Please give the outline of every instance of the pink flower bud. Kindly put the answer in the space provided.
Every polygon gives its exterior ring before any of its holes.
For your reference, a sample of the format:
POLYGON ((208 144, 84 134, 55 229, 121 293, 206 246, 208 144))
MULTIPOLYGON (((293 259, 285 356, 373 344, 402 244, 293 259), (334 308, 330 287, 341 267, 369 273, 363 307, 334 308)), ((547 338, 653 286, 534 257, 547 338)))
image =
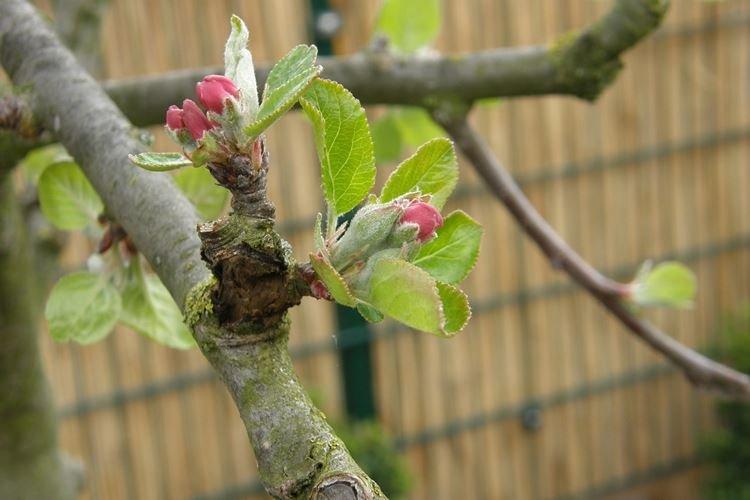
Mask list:
POLYGON ((411 223, 419 226, 419 231, 417 236, 417 240, 423 242, 433 237, 435 230, 443 225, 443 219, 438 210, 430 204, 423 202, 412 202, 405 210, 400 220, 401 223, 411 223))
POLYGON ((182 116, 184 125, 188 130, 193 139, 198 140, 202 138, 205 132, 212 127, 211 123, 203 112, 194 101, 187 99, 183 103, 183 112, 182 116))
POLYGON ((238 98, 239 92, 231 79, 221 75, 210 75, 203 78, 203 80, 196 85, 196 92, 201 102, 207 109, 216 113, 221 114, 224 110, 225 104, 225 100, 230 97, 238 98))
POLYGON ((175 105, 171 105, 168 109, 166 113, 166 124, 168 128, 174 131, 184 128, 183 115, 183 110, 175 105))

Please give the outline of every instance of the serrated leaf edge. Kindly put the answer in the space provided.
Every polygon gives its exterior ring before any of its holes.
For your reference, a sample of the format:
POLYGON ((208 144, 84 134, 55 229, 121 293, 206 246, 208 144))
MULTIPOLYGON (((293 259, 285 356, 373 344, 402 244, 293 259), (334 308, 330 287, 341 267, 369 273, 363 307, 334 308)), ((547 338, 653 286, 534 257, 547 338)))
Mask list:
MULTIPOLYGON (((139 167, 149 171, 160 172, 165 172, 194 165, 193 162, 188 158, 183 156, 185 161, 181 164, 167 167, 159 167, 150 162, 146 162, 140 159, 141 156, 146 154, 151 155, 158 155, 161 153, 154 153, 151 152, 147 153, 129 154, 128 159, 134 164, 139 167)), ((179 154, 177 153, 163 153, 166 154, 179 154)))
MULTIPOLYGON (((445 325, 447 322, 444 311, 442 311, 443 317, 443 322, 442 329, 446 337, 450 338, 463 331, 468 324, 471 319, 473 315, 473 311, 468 296, 463 290, 452 284, 436 281, 436 289, 437 287, 437 283, 439 283, 452 288, 461 294, 465 300, 468 312, 468 316, 464 322, 459 328, 452 332, 447 332, 445 329, 445 325)), ((442 298, 441 301, 440 299, 442 309, 442 298)), ((438 290, 438 298, 440 296, 438 290)))
MULTIPOLYGON (((465 215, 468 219, 477 224, 477 226, 480 230, 480 245, 478 246, 476 254, 470 264, 465 273, 454 283, 445 283, 453 285, 460 283, 465 280, 474 268, 475 267, 481 253, 482 247, 481 242, 481 238, 484 234, 484 227, 478 222, 473 218, 461 209, 457 209, 452 212, 446 216, 446 219, 454 214, 459 213, 465 215)), ((413 262, 414 265, 421 268, 416 262, 413 262)), ((425 271, 429 274, 430 273, 426 270, 425 271)))
MULTIPOLYGON (((280 59, 277 62, 270 70, 265 82, 263 92, 264 99, 269 89, 269 83, 272 71, 277 67, 278 62, 284 59, 297 50, 301 47, 315 51, 315 55, 313 58, 313 65, 306 69, 310 69, 315 67, 314 63, 317 59, 318 53, 317 47, 313 44, 298 44, 293 47, 280 59)), ((322 67, 318 65, 318 69, 319 67, 322 71, 322 67)))
MULTIPOLYGON (((319 78, 320 82, 328 83, 347 94, 354 100, 363 112, 367 129, 371 153, 368 163, 371 163, 376 174, 373 179, 367 191, 371 191, 377 176, 377 172, 375 163, 374 146, 366 113, 360 101, 351 92, 338 82, 329 79, 319 78)), ((325 124, 325 119, 318 108, 306 99, 300 97, 300 103, 303 108, 306 106, 310 109, 315 110, 317 116, 319 116, 323 124, 325 124), (306 101, 304 105, 302 101, 306 101)), ((357 206, 361 201, 367 197, 367 193, 362 198, 355 203, 351 208, 338 213, 340 215, 347 213, 357 206)), ((351 186, 351 181, 343 193, 346 194, 351 186)), ((335 199, 328 204, 337 210, 334 205, 335 199)), ((321 181, 321 187, 326 194, 325 186, 321 181)), ((322 134, 325 140, 325 132, 322 134)), ((327 150, 325 153, 327 159, 327 150)))
MULTIPOLYGON (((292 107, 309 88, 314 81, 318 78, 323 69, 321 65, 316 65, 304 71, 313 70, 312 74, 307 82, 298 92, 287 99, 280 102, 275 111, 261 119, 257 119, 245 128, 245 133, 254 138, 259 136, 292 107)), ((259 115, 263 106, 263 102, 261 102, 257 114, 259 115)), ((266 97, 266 89, 264 89, 264 102, 266 97)))
MULTIPOLYGON (((419 155, 421 151, 425 149, 433 143, 438 142, 447 142, 456 162, 456 170, 458 173, 457 156, 455 150, 455 144, 450 139, 443 137, 438 137, 430 140, 421 145, 414 153, 400 163, 390 174, 381 189, 379 198, 382 202, 385 190, 395 181, 393 180, 395 176, 402 168, 405 164, 419 155)), ((451 184, 449 184, 450 189, 445 197, 445 199, 440 206, 435 205, 440 209, 444 204, 453 192, 458 182, 458 174, 451 184)), ((407 193, 403 193, 391 199, 395 199, 407 193)))
MULTIPOLYGON (((442 338, 448 338, 454 335, 445 332, 446 316, 444 311, 442 299, 440 298, 439 291, 437 287, 437 281, 425 270, 403 259, 397 258, 384 258, 378 262, 378 264, 389 261, 402 263, 412 267, 418 272, 423 274, 428 278, 432 285, 432 290, 437 300, 439 331, 429 331, 421 330, 417 328, 408 327, 418 331, 424 331, 442 338)), ((388 315, 384 313, 387 317, 392 317, 388 315)), ((397 321, 395 318, 391 318, 397 321)))

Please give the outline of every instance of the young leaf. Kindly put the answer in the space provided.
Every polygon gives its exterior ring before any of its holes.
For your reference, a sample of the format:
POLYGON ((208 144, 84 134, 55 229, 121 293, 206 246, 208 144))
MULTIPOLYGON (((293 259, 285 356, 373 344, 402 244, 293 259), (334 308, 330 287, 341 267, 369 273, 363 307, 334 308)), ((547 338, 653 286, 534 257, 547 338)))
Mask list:
POLYGON ((193 162, 189 159, 180 153, 173 152, 167 153, 146 152, 128 156, 131 162, 144 169, 151 171, 168 171, 190 166, 193 166, 193 162))
POLYGON ((415 191, 419 191, 423 194, 432 194, 432 199, 430 203, 438 208, 441 208, 455 187, 458 179, 458 166, 455 152, 451 141, 444 138, 437 138, 428 142, 418 149, 413 155, 398 166, 385 183, 381 193, 381 202, 388 202, 404 194, 415 191))
POLYGON ((257 86, 252 56, 247 47, 249 39, 249 32, 244 22, 237 15, 232 15, 230 22, 231 26, 231 31, 226 43, 224 55, 225 75, 232 80, 240 91, 241 104, 245 111, 252 117, 257 116, 259 107, 257 86))
POLYGON ((432 240, 424 244, 419 250, 412 262, 419 267, 425 270, 438 280, 447 283, 458 283, 464 279, 475 265, 478 256, 483 227, 461 210, 453 212, 445 218, 443 226, 437 230, 437 236, 432 240))
POLYGON ((313 124, 318 154, 320 160, 322 180, 325 197, 337 214, 344 214, 353 208, 364 199, 374 183, 376 173, 374 161, 373 146, 365 113, 358 100, 339 84, 326 80, 316 80, 300 101, 302 107, 313 124))
POLYGON ((246 130, 248 135, 256 137, 293 106, 323 69, 315 64, 318 49, 314 46, 300 45, 293 49, 273 66, 269 74, 264 91, 263 98, 256 119, 246 130))
POLYGON ((73 161, 63 146, 59 144, 51 144, 33 150, 27 154, 20 165, 24 172, 28 180, 34 184, 38 183, 39 178, 46 168, 56 163, 73 161))
POLYGON ((116 289, 103 275, 87 272, 77 272, 62 277, 52 289, 45 308, 45 316, 49 324, 49 331, 54 340, 62 342, 72 340, 82 344, 89 344, 105 338, 114 326, 121 311, 121 299, 116 289))
POLYGON ((440 28, 442 15, 441 11, 440 0, 385 0, 381 9, 376 27, 376 32, 388 37, 391 46, 402 52, 412 52, 433 42, 437 36, 440 28))
POLYGON ((354 307, 356 303, 355 299, 346 283, 343 279, 327 260, 315 254, 310 253, 310 262, 318 277, 326 286, 333 299, 339 303, 350 307, 354 307))
POLYGON ((195 342, 190 332, 183 322, 182 314, 166 288, 156 275, 144 275, 137 257, 132 260, 127 279, 122 294, 122 311, 119 319, 126 325, 141 334, 159 343, 173 348, 186 349, 195 346, 195 342))
POLYGON ((214 219, 220 215, 226 205, 229 191, 217 185, 214 179, 207 169, 203 168, 192 168, 183 170, 177 173, 174 178, 177 185, 187 197, 196 207, 203 218, 207 220, 214 219))
POLYGON ((61 162, 48 167, 40 176, 38 188, 38 194, 42 211, 45 216, 55 227, 65 230, 81 229, 94 222, 103 210, 103 203, 77 164, 70 162, 61 162))
POLYGON ((467 296, 461 290, 454 286, 447 284, 438 282, 437 286, 440 298, 442 302, 444 319, 445 323, 444 330, 447 335, 453 335, 464 328, 471 316, 471 311, 467 296))
POLYGON ((366 303, 358 300, 357 304, 356 309, 365 320, 371 323, 378 323, 384 319, 384 315, 378 311, 378 310, 366 303))
POLYGON ((376 309, 410 327, 444 337, 443 326, 442 304, 435 281, 423 270, 405 261, 397 259, 384 258, 375 264, 370 282, 370 292, 369 301, 376 309))
POLYGON ((633 299, 635 303, 645 306, 662 306, 678 308, 691 308, 696 291, 696 277, 689 268, 677 262, 664 262, 651 269, 640 273, 634 287, 633 299))

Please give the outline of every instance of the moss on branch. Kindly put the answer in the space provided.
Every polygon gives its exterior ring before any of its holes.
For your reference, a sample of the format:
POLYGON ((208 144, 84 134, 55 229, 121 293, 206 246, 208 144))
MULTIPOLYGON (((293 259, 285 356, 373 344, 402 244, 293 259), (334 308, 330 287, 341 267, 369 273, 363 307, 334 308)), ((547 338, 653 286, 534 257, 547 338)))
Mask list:
POLYGON ((565 34, 549 47, 549 57, 556 70, 556 79, 560 88, 565 92, 590 101, 595 100, 613 81, 623 66, 620 56, 622 52, 634 45, 658 26, 667 10, 668 0, 618 0, 613 9, 603 18, 580 32, 572 32, 565 34))

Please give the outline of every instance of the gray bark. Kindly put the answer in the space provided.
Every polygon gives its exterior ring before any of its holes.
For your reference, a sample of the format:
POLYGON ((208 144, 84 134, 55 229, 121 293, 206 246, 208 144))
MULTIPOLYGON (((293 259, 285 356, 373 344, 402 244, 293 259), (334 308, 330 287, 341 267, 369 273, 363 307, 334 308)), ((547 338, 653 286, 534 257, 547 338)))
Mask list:
POLYGON ((21 212, 13 188, 10 176, 5 172, 0 175, 0 301, 0 413, 0 498, 17 499, 57 498, 62 500, 75 498, 78 480, 67 467, 67 462, 58 449, 56 413, 42 366, 37 341, 38 295, 34 278, 32 249, 21 212))

